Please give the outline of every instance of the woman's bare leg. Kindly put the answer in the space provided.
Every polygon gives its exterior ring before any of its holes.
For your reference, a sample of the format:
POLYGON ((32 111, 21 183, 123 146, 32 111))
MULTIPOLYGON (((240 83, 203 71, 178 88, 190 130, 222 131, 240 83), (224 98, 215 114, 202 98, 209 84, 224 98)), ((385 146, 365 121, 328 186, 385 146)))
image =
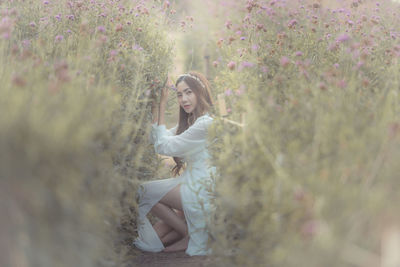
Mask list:
MULTIPOLYGON (((169 246, 164 249, 165 252, 180 251, 187 249, 189 239, 187 226, 185 220, 176 214, 173 209, 181 211, 183 210, 181 199, 180 190, 180 184, 167 193, 157 204, 155 204, 151 210, 152 213, 175 230, 177 234, 181 235, 182 237, 180 240, 169 246)), ((176 239, 176 234, 171 234, 169 238, 175 237, 176 239)))
MULTIPOLYGON (((180 190, 180 185, 178 185, 164 196, 160 201, 159 203, 161 203, 174 208, 181 211, 183 210, 181 199, 180 190)), ((178 231, 175 234, 171 233, 170 236, 172 240, 172 237, 177 238, 177 234, 181 234, 181 239, 169 246, 164 249, 163 251, 168 252, 170 252, 186 250, 187 246, 188 246, 189 238, 187 226, 186 227, 186 234, 181 233, 183 232, 178 231)), ((175 229, 177 228, 172 227, 175 229)))
POLYGON ((174 243, 182 238, 183 236, 174 230, 171 230, 171 231, 161 238, 161 240, 165 247, 166 246, 167 246, 174 243))
POLYGON ((157 234, 160 239, 161 239, 169 233, 169 232, 173 231, 173 228, 167 224, 165 223, 161 220, 158 220, 153 226, 153 227, 157 234))
MULTIPOLYGON (((161 220, 160 220, 154 224, 153 227, 155 230, 160 239, 164 245, 165 246, 178 240, 184 237, 177 232, 170 226, 161 220)), ((175 210, 174 211, 177 215, 183 219, 185 219, 183 211, 175 210)))
POLYGON ((163 251, 166 252, 172 252, 183 251, 187 249, 189 241, 189 235, 187 235, 185 236, 174 243, 166 247, 163 251))
POLYGON ((170 226, 179 233, 183 235, 187 235, 187 226, 184 220, 178 216, 176 214, 172 209, 172 208, 160 202, 158 202, 152 207, 151 212, 156 216, 162 220, 164 222, 170 226))

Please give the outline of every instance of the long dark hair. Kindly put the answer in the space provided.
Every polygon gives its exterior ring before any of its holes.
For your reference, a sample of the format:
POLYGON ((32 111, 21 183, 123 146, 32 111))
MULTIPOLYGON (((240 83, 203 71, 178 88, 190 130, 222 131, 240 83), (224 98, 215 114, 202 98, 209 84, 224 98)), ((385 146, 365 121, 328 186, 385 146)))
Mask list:
MULTIPOLYGON (((184 81, 194 93, 197 99, 196 107, 191 114, 186 113, 184 109, 179 105, 179 116, 178 127, 176 132, 176 136, 182 133, 187 129, 195 122, 197 118, 202 116, 206 113, 212 111, 214 104, 211 96, 210 85, 208 81, 204 75, 198 72, 194 71, 190 71, 188 75, 180 76, 176 82, 175 86, 184 81), (204 88, 195 78, 189 76, 195 76, 194 77, 198 78, 203 84, 204 88)), ((179 175, 180 172, 184 165, 184 163, 181 158, 177 157, 173 157, 176 164, 172 169, 173 175, 175 176, 179 175)))

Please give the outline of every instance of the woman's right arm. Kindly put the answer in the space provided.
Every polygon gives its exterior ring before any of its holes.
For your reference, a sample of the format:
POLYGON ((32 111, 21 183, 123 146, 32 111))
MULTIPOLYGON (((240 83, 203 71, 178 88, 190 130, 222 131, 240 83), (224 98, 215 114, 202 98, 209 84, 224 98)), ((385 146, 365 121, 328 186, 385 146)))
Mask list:
POLYGON ((151 110, 152 112, 152 123, 157 123, 158 121, 158 106, 156 102, 156 100, 157 99, 153 98, 151 110))

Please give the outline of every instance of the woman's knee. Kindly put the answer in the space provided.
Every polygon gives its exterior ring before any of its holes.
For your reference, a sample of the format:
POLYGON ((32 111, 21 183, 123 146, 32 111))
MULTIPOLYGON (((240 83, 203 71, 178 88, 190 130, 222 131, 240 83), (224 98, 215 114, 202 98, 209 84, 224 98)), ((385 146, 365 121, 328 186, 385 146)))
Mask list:
POLYGON ((156 204, 154 204, 150 211, 153 213, 157 213, 157 211, 159 211, 161 207, 161 205, 158 201, 156 204))
POLYGON ((171 207, 172 208, 179 210, 182 210, 183 208, 181 202, 180 185, 178 185, 167 193, 160 201, 162 203, 171 207))

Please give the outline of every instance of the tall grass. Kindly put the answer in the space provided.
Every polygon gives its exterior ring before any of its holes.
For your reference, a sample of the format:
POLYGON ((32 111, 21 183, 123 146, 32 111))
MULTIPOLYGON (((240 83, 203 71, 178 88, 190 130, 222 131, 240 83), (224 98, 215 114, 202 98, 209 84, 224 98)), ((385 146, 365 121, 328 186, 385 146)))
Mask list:
POLYGON ((0 34, 0 129, 0 181, 1 215, 0 266, 123 266, 127 245, 134 238, 136 205, 134 193, 139 181, 153 178, 159 164, 148 144, 149 113, 148 96, 158 91, 171 65, 172 55, 171 41, 166 37, 169 7, 143 1, 2 1, 0 5, 1 11, 0 34))
POLYGON ((400 36, 399 5, 393 2, 353 1, 330 2, 326 1, 247 1, 227 18, 226 29, 220 32, 218 70, 214 83, 218 92, 224 93, 231 111, 227 118, 239 121, 245 113, 245 127, 227 124, 222 119, 216 126, 212 138, 218 137, 219 143, 214 146, 213 157, 220 173, 217 188, 218 212, 212 225, 213 249, 220 256, 221 264, 244 266, 390 266, 390 257, 396 259, 399 247, 395 245, 400 227, 400 219, 396 205, 399 201, 398 161, 400 144, 399 133, 400 126, 399 107, 400 36))

